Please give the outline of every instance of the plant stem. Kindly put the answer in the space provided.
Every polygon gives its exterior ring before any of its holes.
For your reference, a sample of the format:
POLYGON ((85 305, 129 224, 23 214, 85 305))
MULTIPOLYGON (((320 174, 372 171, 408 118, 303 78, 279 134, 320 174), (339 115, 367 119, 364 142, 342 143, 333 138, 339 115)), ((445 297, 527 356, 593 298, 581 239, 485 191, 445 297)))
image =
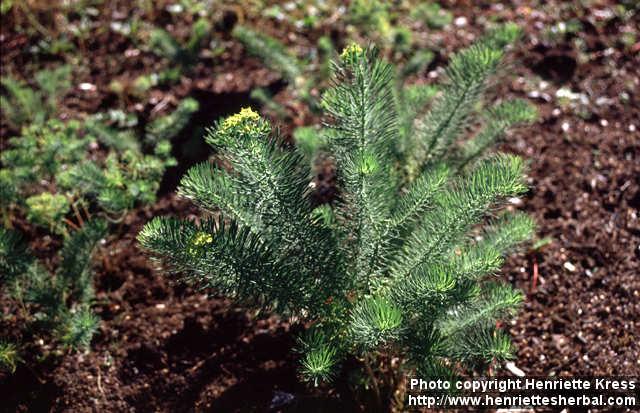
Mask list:
POLYGON ((84 221, 74 201, 71 198, 70 202, 72 209, 80 227, 84 226, 84 221))
POLYGON ((78 230, 81 228, 72 221, 67 218, 64 218, 64 222, 66 223, 72 228, 77 231, 78 230))
POLYGON ((382 401, 380 390, 375 376, 370 363, 369 355, 365 355, 364 360, 365 367, 373 388, 376 400, 377 406, 377 411, 382 411, 383 406, 382 401))
POLYGON ((18 2, 17 5, 23 12, 29 22, 40 34, 46 38, 53 38, 51 32, 41 24, 39 23, 37 19, 33 14, 28 5, 21 3, 23 2, 18 2))

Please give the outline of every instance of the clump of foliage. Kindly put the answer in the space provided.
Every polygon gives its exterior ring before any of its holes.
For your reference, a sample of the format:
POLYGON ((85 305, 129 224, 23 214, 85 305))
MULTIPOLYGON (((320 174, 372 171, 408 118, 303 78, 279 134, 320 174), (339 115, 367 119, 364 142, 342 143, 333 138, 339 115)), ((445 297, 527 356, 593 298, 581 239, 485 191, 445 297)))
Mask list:
MULTIPOLYGON (((433 53, 428 50, 415 52, 412 58, 396 70, 393 96, 396 107, 398 131, 401 137, 397 144, 399 153, 412 153, 413 156, 398 161, 404 174, 411 177, 416 174, 417 165, 424 161, 424 139, 431 139, 418 135, 425 132, 424 127, 426 110, 434 99, 438 98, 434 105, 431 115, 446 118, 450 107, 465 104, 465 98, 475 101, 483 91, 484 84, 466 84, 460 79, 454 79, 455 73, 450 73, 448 81, 441 86, 430 84, 406 84, 408 77, 423 69, 433 58, 433 53)), ((522 100, 516 99, 502 102, 495 106, 477 111, 477 120, 470 116, 474 109, 461 106, 458 113, 465 120, 461 127, 473 122, 482 124, 484 128, 471 139, 456 146, 457 151, 449 160, 459 170, 469 162, 476 159, 499 141, 510 127, 534 121, 537 116, 536 109, 522 100)), ((312 162, 326 147, 326 130, 315 127, 303 127, 294 131, 294 140, 312 162)), ((477 45, 469 49, 482 50, 495 50, 499 61, 504 48, 519 38, 519 28, 512 24, 506 24, 493 30, 477 45)), ((464 55, 474 51, 462 51, 455 59, 459 59, 458 65, 465 64, 459 60, 469 61, 464 55)), ((448 70, 457 70, 453 63, 448 70)), ((438 120, 431 118, 430 122, 438 120)))
POLYGON ((17 233, 7 230, 3 228, 0 232, 0 280, 3 284, 13 279, 20 274, 24 273, 30 264, 32 260, 25 244, 17 233))
POLYGON ((130 130, 122 131, 110 127, 94 118, 83 123, 73 120, 65 123, 54 118, 41 125, 35 124, 23 129, 22 135, 9 140, 9 149, 5 150, 0 157, 3 167, 0 171, 0 191, 3 196, 1 206, 6 220, 13 206, 25 209, 29 221, 58 233, 64 233, 71 221, 64 218, 72 212, 77 221, 75 226, 81 225, 91 209, 95 209, 113 220, 117 220, 137 204, 153 203, 165 169, 176 164, 171 155, 170 139, 182 129, 198 106, 196 101, 187 99, 172 113, 148 124, 141 143, 130 130), (105 157, 96 151, 102 143, 107 148, 105 157), (85 211, 85 218, 81 217, 80 211, 85 211))
MULTIPOLYGON (((315 107, 315 102, 311 92, 311 87, 320 80, 311 73, 305 70, 305 66, 278 40, 268 35, 256 31, 246 26, 237 25, 231 34, 244 46, 248 53, 261 59, 268 68, 281 74, 283 78, 289 85, 294 95, 313 108, 315 107)), ((259 88, 252 91, 252 98, 258 101, 277 114, 284 115, 284 110, 271 100, 271 94, 265 89, 259 88)), ((331 46, 327 44, 327 38, 322 41, 324 49, 331 46)))
POLYGON ((284 78, 296 86, 302 86, 304 81, 301 65, 294 56, 290 54, 284 45, 276 39, 263 33, 259 33, 256 31, 244 26, 238 25, 233 30, 233 36, 245 46, 248 52, 261 58, 267 66, 283 74, 284 78))
POLYGON ((347 30, 359 38, 372 39, 389 55, 406 56, 410 54, 414 42, 413 37, 413 32, 405 22, 400 20, 401 15, 406 14, 405 7, 415 10, 422 6, 415 6, 409 2, 404 4, 374 0, 356 0, 350 2, 347 17, 348 25, 347 30))
MULTIPOLYGON (((3 295, 12 299, 22 311, 22 316, 26 323, 23 330, 39 337, 49 337, 63 348, 82 349, 88 348, 92 338, 99 327, 99 319, 91 309, 94 300, 93 277, 91 269, 91 258, 98 242, 106 235, 107 226, 105 221, 94 220, 85 223, 83 227, 66 238, 59 254, 60 265, 53 275, 40 263, 33 259, 19 235, 4 228, 0 228, 0 267, 3 271, 3 295)), ((6 336, 0 345, 0 367, 11 371, 15 369, 21 345, 9 342, 6 336)))
POLYGON ((15 371, 19 358, 17 348, 15 344, 8 342, 0 342, 0 371, 4 370, 12 373, 15 371))
POLYGON ((3 116, 12 128, 19 130, 25 124, 42 124, 55 113, 58 98, 70 88, 71 66, 62 66, 52 70, 42 70, 34 75, 37 88, 33 88, 10 76, 2 76, 0 83, 5 92, 0 97, 0 104, 3 112, 3 116))
POLYGON ((302 377, 315 384, 333 378, 346 357, 360 357, 380 399, 376 368, 389 356, 401 359, 400 374, 417 370, 423 377, 452 375, 510 357, 512 349, 508 337, 496 327, 496 321, 511 314, 523 297, 520 292, 491 278, 500 269, 505 255, 533 235, 533 221, 524 214, 498 212, 506 199, 526 192, 523 161, 515 155, 485 153, 488 146, 504 134, 503 126, 529 120, 531 111, 513 103, 486 110, 490 119, 484 123, 480 104, 488 80, 499 67, 506 42, 515 40, 514 27, 503 27, 451 58, 442 92, 430 100, 428 90, 404 89, 398 95, 394 67, 378 58, 375 49, 366 50, 355 44, 347 47, 334 67, 335 85, 325 93, 322 104, 328 118, 323 148, 334 157, 338 176, 339 199, 335 203, 316 206, 312 200, 311 168, 304 148, 282 149, 271 135, 271 125, 249 108, 218 123, 205 138, 232 167, 228 170, 205 163, 193 167, 180 182, 179 193, 214 215, 198 223, 170 218, 154 218, 138 236, 141 245, 166 262, 182 279, 233 297, 243 302, 299 318, 311 325, 299 344, 302 377), (473 124, 479 132, 465 140, 464 133, 473 124), (429 100, 429 109, 414 105, 429 100))
POLYGON ((450 24, 453 19, 453 15, 448 11, 443 9, 438 3, 432 2, 418 4, 412 12, 412 17, 417 20, 425 23, 430 29, 440 29, 450 24))
MULTIPOLYGON (((151 31, 149 41, 152 51, 158 55, 167 59, 170 63, 170 67, 161 73, 158 77, 158 83, 172 82, 178 80, 181 74, 188 72, 193 66, 197 62, 198 56, 206 40, 210 35, 212 29, 211 24, 206 18, 200 18, 192 25, 190 35, 186 42, 183 44, 167 31, 161 28, 156 28, 151 31)), ((144 82, 149 81, 149 78, 141 78, 138 82, 144 82)))
POLYGON ((378 0, 356 0, 350 3, 348 16, 350 21, 354 24, 365 29, 374 30, 384 38, 391 38, 393 28, 390 21, 390 4, 386 2, 378 0))
POLYGON ((323 130, 320 128, 312 126, 305 127, 299 127, 294 130, 293 134, 293 138, 299 151, 314 164, 316 163, 316 156, 326 148, 327 139, 323 130))
MULTIPOLYGON (((330 85, 330 79, 332 72, 331 57, 334 53, 334 47, 330 37, 320 37, 317 44, 317 65, 305 64, 289 52, 284 44, 272 37, 255 31, 245 26, 235 26, 233 33, 234 37, 243 44, 249 53, 261 59, 268 68, 280 73, 288 84, 293 96, 298 98, 307 105, 311 111, 317 113, 321 112, 321 103, 318 97, 319 90, 323 90, 330 85)), ((434 54, 428 50, 421 50, 411 56, 398 73, 398 86, 411 75, 416 73, 425 68, 434 59, 434 54)), ((302 127, 293 132, 295 141, 309 150, 313 148, 321 149, 324 139, 318 131, 311 128, 302 127)), ((273 100, 269 91, 263 88, 257 88, 252 91, 251 97, 258 102, 265 108, 281 119, 285 119, 288 115, 283 107, 273 100)), ((398 50, 410 47, 410 33, 405 33, 403 28, 398 28, 397 39, 400 43, 396 45, 398 50)), ((434 96, 436 89, 432 85, 425 88, 415 87, 414 92, 420 89, 428 89, 433 92, 429 96, 434 96)), ((422 101, 417 104, 421 107, 427 102, 422 101)), ((313 158, 308 150, 309 157, 313 158)))
POLYGON ((190 37, 185 44, 182 44, 164 29, 157 28, 152 31, 150 37, 150 42, 152 50, 174 62, 178 65, 187 66, 194 63, 205 39, 210 33, 211 25, 206 18, 200 18, 192 25, 190 37))

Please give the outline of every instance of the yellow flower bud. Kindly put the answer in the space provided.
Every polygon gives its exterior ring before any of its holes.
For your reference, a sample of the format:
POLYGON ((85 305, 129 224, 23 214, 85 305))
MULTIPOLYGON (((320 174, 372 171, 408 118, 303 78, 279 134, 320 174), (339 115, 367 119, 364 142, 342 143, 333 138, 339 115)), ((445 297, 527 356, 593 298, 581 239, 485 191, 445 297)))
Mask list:
POLYGON ((213 242, 213 238, 211 234, 204 232, 197 232, 193 237, 190 242, 188 249, 188 253, 191 255, 196 255, 200 250, 202 246, 209 244, 213 242))
POLYGON ((252 109, 248 107, 242 108, 240 112, 229 117, 224 120, 221 126, 221 130, 227 130, 244 124, 245 131, 250 131, 251 128, 251 124, 256 123, 260 120, 260 115, 252 109))
POLYGON ((344 61, 351 60, 356 57, 360 55, 364 52, 361 46, 355 43, 351 43, 351 44, 344 48, 340 56, 340 58, 344 61))

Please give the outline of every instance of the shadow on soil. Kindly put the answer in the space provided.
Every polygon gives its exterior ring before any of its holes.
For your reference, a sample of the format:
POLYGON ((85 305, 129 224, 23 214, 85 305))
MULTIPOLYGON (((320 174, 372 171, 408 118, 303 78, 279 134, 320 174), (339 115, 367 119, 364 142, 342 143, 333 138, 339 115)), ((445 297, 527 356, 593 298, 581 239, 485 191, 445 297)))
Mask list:
MULTIPOLYGON (((250 98, 250 92, 216 93, 203 90, 195 90, 191 97, 197 100, 200 106, 198 111, 193 115, 189 124, 172 142, 173 150, 172 152, 177 161, 177 166, 167 170, 161 184, 159 195, 164 195, 176 189, 181 178, 190 167, 197 163, 207 160, 214 150, 205 142, 204 137, 206 128, 213 126, 215 122, 226 116, 239 112, 241 108, 249 106, 258 108, 259 104, 250 98)), ((287 85, 281 81, 273 83, 267 88, 272 95, 276 94, 287 85)))

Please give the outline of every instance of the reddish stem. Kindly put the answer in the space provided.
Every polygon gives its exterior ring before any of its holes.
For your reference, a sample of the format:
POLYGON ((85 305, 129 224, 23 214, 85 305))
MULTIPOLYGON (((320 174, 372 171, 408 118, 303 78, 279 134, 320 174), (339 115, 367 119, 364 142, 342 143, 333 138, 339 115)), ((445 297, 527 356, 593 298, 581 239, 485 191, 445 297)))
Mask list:
POLYGON ((538 264, 537 259, 534 255, 533 260, 533 275, 531 288, 531 292, 532 292, 536 289, 538 280, 539 273, 538 270, 538 264))
POLYGON ((80 227, 77 225, 72 221, 66 218, 64 218, 64 222, 66 223, 75 230, 80 230, 80 227))

